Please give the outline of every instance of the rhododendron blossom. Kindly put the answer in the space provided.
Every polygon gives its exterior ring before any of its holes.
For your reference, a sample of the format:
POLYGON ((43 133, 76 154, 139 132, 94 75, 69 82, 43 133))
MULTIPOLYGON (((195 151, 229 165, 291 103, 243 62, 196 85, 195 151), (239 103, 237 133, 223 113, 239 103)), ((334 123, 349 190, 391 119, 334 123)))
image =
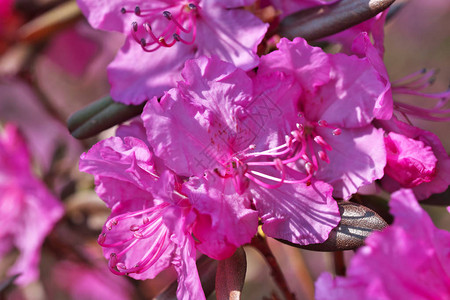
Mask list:
POLYGON ((380 232, 375 232, 365 240, 366 246, 360 248, 352 259, 346 277, 337 277, 333 279, 330 273, 323 273, 316 282, 316 299, 320 300, 329 299, 434 299, 447 299, 450 294, 450 232, 436 228, 427 213, 420 207, 411 190, 401 190, 392 194, 390 205, 391 211, 395 218, 393 225, 380 232))
POLYGON ((297 159, 293 154, 289 145, 293 143, 294 138, 288 137, 285 144, 272 148, 266 140, 266 129, 281 121, 277 117, 267 115, 267 109, 278 109, 277 105, 288 103, 282 96, 289 98, 295 89, 280 91, 280 98, 268 99, 261 95, 254 95, 251 80, 245 72, 228 63, 215 59, 203 58, 187 62, 182 74, 184 81, 178 82, 178 87, 169 91, 159 102, 155 97, 145 106, 142 118, 147 131, 148 140, 156 155, 178 174, 195 178, 197 182, 185 185, 186 194, 195 199, 197 203, 217 201, 221 194, 213 191, 229 189, 219 186, 234 186, 234 196, 221 199, 222 203, 218 207, 225 205, 228 201, 239 202, 249 199, 254 203, 263 223, 263 229, 268 235, 301 244, 318 243, 326 239, 330 230, 336 226, 340 219, 336 203, 331 196, 331 185, 312 179, 310 175, 298 172, 288 167, 288 163, 297 159))
MULTIPOLYGON (((286 135, 292 136, 293 144, 291 148, 295 154, 291 161, 297 168, 318 179, 331 184, 334 188, 333 195, 337 197, 347 199, 360 187, 382 177, 386 159, 382 131, 374 128, 370 123, 379 114, 378 103, 383 102, 386 89, 384 82, 380 79, 377 72, 367 60, 341 54, 326 54, 320 48, 310 47, 304 39, 297 38, 292 42, 282 39, 278 46, 279 50, 262 57, 256 80, 258 90, 265 90, 269 97, 274 97, 279 91, 274 77, 280 76, 291 77, 293 82, 289 88, 296 88, 299 92, 284 100, 291 104, 281 106, 283 125, 273 122, 267 130, 268 135, 280 144, 286 135)), ((278 83, 278 85, 288 87, 287 83, 278 83)))
POLYGON ((127 39, 123 47, 108 68, 108 75, 112 87, 111 94, 112 98, 126 104, 138 104, 154 96, 161 97, 164 91, 175 86, 175 82, 180 79, 179 74, 186 60, 203 55, 215 55, 248 71, 259 63, 256 48, 261 41, 267 29, 266 25, 249 12, 243 9, 242 5, 250 5, 253 0, 239 1, 207 0, 183 1, 178 0, 164 1, 125 1, 121 0, 107 1, 78 0, 80 7, 93 27, 101 29, 118 31, 127 34, 127 39))
POLYGON ((63 207, 59 202, 47 189, 44 184, 33 175, 31 169, 31 159, 24 141, 15 126, 8 124, 0 134, 0 217, 4 226, 0 226, 0 259, 15 248, 20 252, 14 264, 8 271, 9 275, 21 274, 16 281, 23 285, 38 279, 39 273, 40 252, 43 241, 54 225, 61 217, 63 213, 63 207))
MULTIPOLYGON (((226 212, 227 220, 221 223, 208 223, 210 211, 203 206, 198 206, 185 195, 182 190, 183 183, 177 176, 160 164, 155 165, 152 153, 144 142, 134 137, 114 137, 95 144, 90 151, 81 156, 80 170, 94 174, 96 179, 97 186, 96 190, 99 195, 113 211, 108 219, 98 240, 99 244, 103 247, 105 256, 109 259, 110 270, 117 275, 128 275, 136 279, 154 278, 159 272, 172 265, 177 270, 179 283, 177 294, 179 298, 200 299, 204 297, 195 267, 196 244, 200 245, 202 252, 218 259, 223 259, 233 254, 237 247, 249 242, 256 231, 257 221, 256 212, 248 210, 242 205, 235 205, 226 212), (245 227, 247 223, 254 230, 246 231, 245 227), (225 225, 231 233, 227 236, 225 225)), ((227 209, 226 205, 215 209, 217 215, 227 209)), ((138 129, 140 124, 134 124, 132 128, 138 129)), ((120 131, 125 132, 130 128, 125 128, 120 131)))

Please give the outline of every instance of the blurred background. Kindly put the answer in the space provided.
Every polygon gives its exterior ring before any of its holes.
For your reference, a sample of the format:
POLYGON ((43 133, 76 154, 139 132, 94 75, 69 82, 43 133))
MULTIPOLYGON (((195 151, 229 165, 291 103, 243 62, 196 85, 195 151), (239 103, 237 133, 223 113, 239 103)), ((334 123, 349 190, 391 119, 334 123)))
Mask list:
MULTIPOLYGON (((66 128, 66 120, 74 112, 109 93, 109 85, 105 69, 123 42, 122 35, 93 30, 80 13, 74 1, 48 0, 0 0, 0 128, 13 123, 23 137, 31 159, 33 176, 38 180, 62 203, 64 214, 49 233, 43 244, 39 278, 31 283, 10 286, 1 293, 1 299, 150 299, 175 278, 172 271, 163 272, 156 280, 139 282, 116 276, 109 272, 97 239, 109 211, 95 193, 93 178, 78 171, 78 157, 97 141, 114 134, 114 129, 107 130, 96 137, 80 141, 71 137, 66 128)), ((396 80, 424 68, 438 70, 433 84, 428 88, 428 92, 442 92, 448 90, 450 78, 450 0, 411 0, 395 2, 405 4, 388 22, 385 32, 385 62, 391 79, 396 80)), ((301 250, 284 245, 269 239, 269 244, 280 264, 291 289, 299 299, 314 299, 314 280, 325 270, 333 272, 333 254, 301 250)), ((243 299, 276 299, 279 292, 270 275, 270 271, 261 255, 251 247, 245 247, 248 265, 243 299)), ((9 234, 18 228, 33 227, 38 220, 26 216, 16 225, 11 212, 0 200, 0 212, 5 228, 15 229, 0 231, 0 282, 11 278, 8 270, 19 255, 17 244, 12 246, 9 234)), ((411 119, 413 124, 436 133, 440 138, 448 152, 450 148, 450 123, 411 119)), ((437 226, 450 230, 450 219, 445 209, 427 206, 437 226)), ((431 99, 410 97, 403 99, 430 108, 435 102, 431 99)), ((347 263, 354 252, 349 251, 344 254, 347 263)), ((0 175, 0 182, 6 180, 0 175)))

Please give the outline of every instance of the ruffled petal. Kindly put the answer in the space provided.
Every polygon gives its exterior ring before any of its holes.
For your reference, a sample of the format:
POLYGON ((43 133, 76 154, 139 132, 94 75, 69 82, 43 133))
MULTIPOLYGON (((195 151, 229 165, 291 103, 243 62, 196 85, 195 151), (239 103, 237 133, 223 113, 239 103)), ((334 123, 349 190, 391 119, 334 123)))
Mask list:
POLYGON ((251 239, 256 233, 258 222, 258 213, 250 208, 250 202, 247 195, 238 195, 235 190, 230 179, 222 179, 209 173, 208 176, 199 178, 192 177, 187 183, 183 185, 183 191, 189 198, 193 206, 199 213, 198 221, 194 229, 194 235, 199 242, 196 247, 204 253, 215 259, 224 259, 232 255, 236 249, 244 244, 249 243, 251 239))
POLYGON ((272 52, 262 57, 258 70, 258 74, 264 74, 268 72, 281 71, 288 75, 293 74, 305 93, 307 92, 312 93, 320 86, 326 83, 330 80, 330 76, 331 66, 329 60, 329 56, 320 48, 310 46, 303 38, 295 38, 292 42, 287 39, 282 38, 278 46, 279 51, 272 52))
POLYGON ((174 87, 177 81, 181 79, 180 73, 186 60, 194 57, 194 50, 193 46, 189 46, 178 43, 169 49, 161 48, 152 53, 148 53, 144 52, 140 45, 130 36, 124 45, 119 51, 114 60, 108 67, 108 76, 111 86, 111 96, 114 100, 128 105, 131 104, 138 105, 149 99, 156 97, 160 97, 169 89, 174 87))
POLYGON ((323 119, 330 123, 335 124, 340 127, 351 128, 361 127, 369 124, 374 119, 374 109, 379 97, 384 91, 384 86, 378 77, 378 74, 372 66, 367 60, 341 54, 336 54, 329 57, 331 66, 330 80, 327 84, 323 85, 316 95, 309 96, 305 96, 301 104, 304 108, 305 115, 310 119, 315 120, 323 119))
POLYGON ((301 184, 283 184, 280 188, 268 189, 255 184, 251 186, 250 190, 263 223, 263 230, 268 236, 285 240, 297 244, 304 245, 324 242, 328 237, 330 231, 340 223, 340 216, 338 207, 336 202, 332 197, 332 187, 325 183, 318 181, 313 181, 311 185, 301 184))
POLYGON ((227 161, 232 154, 248 146, 255 137, 253 132, 245 124, 245 120, 250 118, 245 112, 243 105, 248 105, 252 99, 252 88, 251 81, 243 71, 217 59, 202 58, 188 62, 183 73, 185 81, 179 83, 179 88, 170 90, 159 102, 154 98, 146 105, 142 114, 142 118, 147 131, 148 141, 153 148, 157 156, 164 160, 168 167, 180 175, 189 176, 193 175, 202 176, 206 169, 213 169, 227 161))
POLYGON ((333 186, 333 196, 340 198, 347 199, 363 185, 369 184, 383 176, 386 163, 386 154, 383 136, 384 132, 369 125, 363 128, 349 129, 343 129, 340 135, 334 136, 330 130, 319 128, 317 130, 327 143, 331 146, 332 150, 327 152, 330 162, 328 163, 321 161, 319 169, 315 175, 317 179, 327 182, 333 186))
POLYGON ((144 142, 133 137, 125 137, 123 140, 118 137, 112 137, 95 144, 88 152, 81 154, 79 166, 80 171, 87 172, 97 176, 108 177, 122 181, 128 182, 133 184, 140 189, 149 191, 157 178, 156 171, 153 164, 152 154, 144 142))
POLYGON ((256 53, 257 47, 261 42, 267 30, 268 26, 251 13, 243 9, 225 9, 212 2, 203 1, 202 6, 203 8, 201 16, 197 24, 196 46, 198 44, 198 51, 195 57, 206 56, 216 56, 223 60, 233 63, 234 65, 247 71, 257 66, 259 62, 259 58, 256 53))

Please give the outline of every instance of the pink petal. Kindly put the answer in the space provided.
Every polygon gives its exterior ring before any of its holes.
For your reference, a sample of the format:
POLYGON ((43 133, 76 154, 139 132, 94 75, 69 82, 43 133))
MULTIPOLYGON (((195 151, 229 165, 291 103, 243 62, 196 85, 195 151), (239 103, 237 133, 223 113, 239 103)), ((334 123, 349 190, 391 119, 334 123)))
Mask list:
POLYGON ((378 97, 384 93, 384 85, 378 80, 378 74, 372 66, 367 60, 341 54, 336 54, 329 57, 331 66, 330 80, 327 84, 323 85, 316 95, 308 96, 306 95, 303 102, 305 115, 310 119, 315 120, 323 119, 330 123, 341 127, 352 128, 364 126, 370 123, 374 117, 374 111, 378 97), (316 102, 320 101, 320 105, 316 102))
POLYGON ((238 247, 250 242, 251 238, 256 234, 258 223, 258 216, 256 211, 250 209, 250 202, 247 195, 237 195, 230 179, 222 179, 209 173, 208 176, 199 178, 191 177, 187 183, 183 185, 183 191, 189 198, 193 206, 200 214, 194 231, 194 235, 200 242, 196 248, 214 259, 224 259, 232 255, 238 247))
POLYGON ((314 181, 309 187, 305 184, 283 184, 281 187, 273 189, 267 189, 255 184, 250 189, 252 194, 263 225, 263 230, 268 236, 285 240, 294 243, 302 245, 321 243, 327 239, 330 231, 340 222, 340 217, 338 207, 336 201, 331 197, 332 190, 331 186, 325 183, 318 181, 314 181))
POLYGON ((383 131, 375 128, 370 125, 365 127, 352 129, 343 129, 340 135, 334 136, 330 130, 317 128, 318 132, 333 149, 327 153, 330 163, 320 161, 320 166, 318 171, 315 175, 317 179, 327 182, 333 186, 333 196, 340 198, 347 199, 362 186, 370 183, 383 176, 386 162, 386 155, 383 137, 383 131))
POLYGON ((86 153, 81 154, 79 167, 81 172, 87 172, 97 176, 108 177, 133 184, 137 187, 143 190, 150 190, 153 184, 157 179, 152 157, 152 154, 144 142, 133 137, 125 137, 123 140, 118 137, 112 137, 96 144, 86 153))
POLYGON ((247 117, 242 106, 247 105, 251 101, 252 91, 251 81, 243 71, 229 64, 216 59, 204 58, 187 62, 183 74, 185 81, 179 83, 179 88, 170 90, 159 103, 155 97, 146 106, 142 114, 142 118, 147 131, 148 140, 158 157, 162 158, 169 168, 173 169, 178 174, 188 176, 195 175, 202 176, 205 169, 213 169, 229 159, 231 155, 249 144, 254 137, 250 127, 238 126, 247 117))
POLYGON ((391 132, 385 139, 387 154, 387 164, 385 170, 386 174, 398 181, 403 187, 410 188, 414 187, 424 182, 429 182, 434 178, 436 170, 435 168, 437 160, 430 146, 426 146, 423 142, 406 137, 402 135, 391 132))
POLYGON ((283 37, 278 45, 279 51, 275 51, 262 57, 258 70, 258 74, 264 74, 268 72, 281 71, 288 75, 292 74, 294 75, 304 91, 313 92, 320 86, 326 83, 330 80, 330 72, 331 68, 328 55, 321 49, 317 47, 313 47, 307 44, 305 40, 301 38, 295 38, 292 42, 284 38, 283 37))
POLYGON ((180 80, 180 72, 183 67, 185 61, 194 57, 194 50, 192 46, 187 46, 179 43, 169 49, 160 49, 153 53, 147 53, 143 51, 140 45, 136 43, 132 37, 129 37, 124 45, 120 50, 113 61, 108 67, 108 76, 111 86, 111 97, 115 100, 128 105, 133 104, 137 105, 155 96, 160 97, 167 90, 175 86, 176 81, 180 80))

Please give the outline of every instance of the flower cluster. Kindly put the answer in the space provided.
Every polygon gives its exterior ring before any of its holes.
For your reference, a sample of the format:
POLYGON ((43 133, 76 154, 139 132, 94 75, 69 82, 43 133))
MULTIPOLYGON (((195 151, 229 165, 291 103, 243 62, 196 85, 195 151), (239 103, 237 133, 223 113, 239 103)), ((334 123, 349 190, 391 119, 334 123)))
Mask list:
MULTIPOLYGON (((440 274, 445 263, 439 261, 443 247, 448 249, 448 236, 435 230, 414 199, 424 200, 433 194, 445 191, 450 183, 450 159, 436 135, 400 120, 411 115, 444 120, 447 112, 443 108, 450 93, 426 94, 422 92, 433 73, 413 74, 398 82, 391 82, 383 62, 383 26, 386 13, 328 39, 341 42, 345 52, 331 54, 299 37, 292 40, 281 38, 275 51, 259 56, 256 47, 262 42, 268 26, 243 7, 254 1, 195 0, 191 1, 105 1, 78 0, 79 5, 93 27, 126 34, 126 42, 108 68, 112 98, 125 104, 140 104, 147 101, 140 117, 118 128, 115 136, 99 142, 80 157, 80 170, 94 175, 97 193, 112 211, 98 239, 112 273, 140 279, 153 278, 166 268, 173 267, 178 275, 177 298, 182 299, 205 299, 195 263, 197 251, 217 260, 227 259, 240 247, 249 243, 260 228, 267 236, 301 246, 324 243, 341 221, 338 201, 348 201, 363 187, 375 184, 393 194, 394 225, 384 232, 370 237, 355 258, 348 280, 323 275, 317 284, 319 297, 325 299, 331 287, 344 294, 353 281, 371 293, 398 296, 382 284, 382 276, 374 269, 384 251, 393 251, 387 244, 398 243, 400 234, 408 247, 401 259, 412 260, 414 243, 400 232, 410 227, 424 231, 423 238, 438 241, 437 234, 446 239, 433 251, 422 248, 425 258, 413 266, 414 270, 424 268, 428 260, 440 274), (444 99, 432 109, 422 109, 393 99, 402 94, 444 99), (369 286, 363 280, 362 273, 372 274, 378 281, 369 286)), ((337 1, 275 1, 271 4, 285 13, 319 5, 330 5, 337 1)), ((423 292, 418 288, 402 295, 415 295, 423 292)))

